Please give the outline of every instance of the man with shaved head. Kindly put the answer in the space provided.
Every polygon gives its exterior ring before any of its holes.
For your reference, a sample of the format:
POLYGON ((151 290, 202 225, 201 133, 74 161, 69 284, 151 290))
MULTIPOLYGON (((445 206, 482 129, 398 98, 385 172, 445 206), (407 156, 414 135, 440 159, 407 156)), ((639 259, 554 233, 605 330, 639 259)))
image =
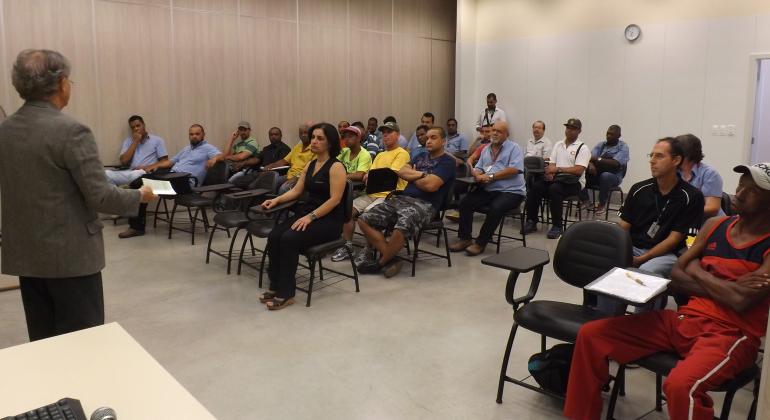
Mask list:
POLYGON ((508 124, 503 121, 498 121, 493 124, 490 145, 483 150, 472 171, 472 175, 478 184, 477 188, 466 195, 459 203, 459 239, 449 247, 452 252, 464 251, 469 255, 474 256, 482 253, 506 213, 521 206, 526 194, 523 173, 523 154, 519 144, 509 140, 508 124), (483 207, 489 207, 486 217, 474 243, 472 239, 472 231, 473 215, 476 210, 483 207))

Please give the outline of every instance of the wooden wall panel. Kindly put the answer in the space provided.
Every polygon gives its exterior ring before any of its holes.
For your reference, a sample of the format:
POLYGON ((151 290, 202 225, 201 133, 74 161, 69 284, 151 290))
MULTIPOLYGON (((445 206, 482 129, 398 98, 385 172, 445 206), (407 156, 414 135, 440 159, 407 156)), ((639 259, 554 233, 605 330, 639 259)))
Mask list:
MULTIPOLYGON (((96 93, 93 40, 91 28, 91 0, 7 0, 3 2, 5 21, 3 27, 6 39, 6 61, 8 69, 12 67, 18 52, 30 48, 41 48, 57 50, 67 57, 72 67, 71 79, 75 82, 70 102, 65 111, 98 132, 98 123, 97 104, 94 100, 96 93), (29 22, 36 22, 31 26, 29 22)), ((10 69, 8 71, 9 113, 16 110, 23 102, 10 83, 10 69)))
POLYGON ((176 8, 183 8, 199 10, 225 12, 236 13, 238 9, 238 0, 174 0, 173 5, 176 8))
POLYGON ((454 116, 454 70, 455 44, 452 42, 436 40, 431 40, 431 85, 430 108, 436 117, 436 124, 445 125, 447 119, 454 116))
POLYGON ((267 144, 267 129, 275 124, 283 129, 287 143, 295 142, 298 123, 307 120, 354 120, 395 115, 409 136, 424 111, 433 111, 442 123, 453 110, 454 42, 455 13, 453 0, 172 0, 0 0, 3 10, 0 28, 6 39, 5 50, 0 52, 0 102, 11 113, 21 104, 10 82, 10 65, 20 49, 28 47, 59 49, 72 61, 75 86, 72 102, 66 111, 93 128, 105 163, 116 163, 121 141, 128 135, 127 118, 134 113, 144 116, 149 130, 165 139, 172 154, 187 143, 187 129, 193 121, 205 125, 209 140, 220 147, 239 119, 249 120, 260 143, 267 144))
POLYGON ((174 8, 178 8, 210 11, 219 12, 236 13, 238 10, 238 0, 174 0, 174 8))
POLYGON ((407 34, 427 38, 431 36, 432 28, 432 22, 436 17, 435 12, 431 9, 433 0, 393 0, 394 20, 394 31, 398 33, 407 34))
POLYGON ((179 139, 179 133, 172 133, 171 116, 175 110, 171 107, 172 90, 171 75, 171 27, 169 10, 164 8, 102 1, 96 1, 97 60, 101 110, 102 137, 100 147, 104 161, 116 163, 121 141, 129 135, 127 120, 130 115, 138 114, 144 117, 148 130, 164 138, 171 155, 186 138, 179 139))
POLYGON ((393 43, 393 35, 372 32, 352 31, 351 40, 351 54, 357 51, 372 51, 376 53, 366 55, 366 59, 352 59, 347 67, 350 75, 351 103, 350 114, 345 118, 351 121, 360 120, 366 124, 366 120, 371 116, 375 116, 380 120, 393 110, 393 43))
POLYGON ((276 18, 290 20, 297 20, 297 11, 296 0, 240 0, 240 14, 244 16, 276 18))
POLYGON ((298 107, 300 120, 327 121, 335 121, 350 113, 349 99, 350 88, 345 67, 347 63, 347 30, 343 28, 306 24, 300 24, 299 31, 299 78, 298 107))
POLYGON ((347 16, 348 0, 327 0, 323 1, 313 0, 298 0, 299 12, 299 18, 301 23, 341 26, 347 26, 347 16))
POLYGON ((457 5, 455 0, 431 0, 431 38, 454 41, 455 37, 457 22, 457 5))
POLYGON ((174 139, 185 139, 189 126, 195 122, 205 126, 208 141, 221 149, 226 146, 225 140, 235 130, 240 119, 239 92, 240 91, 238 61, 237 19, 235 15, 216 13, 204 13, 175 9, 174 14, 174 50, 176 95, 172 103, 172 125, 174 139))
POLYGON ((257 18, 241 17, 239 41, 241 46, 241 97, 242 101, 241 116, 252 124, 252 132, 263 146, 268 144, 267 133, 270 127, 277 126, 282 129, 286 143, 291 145, 297 139, 296 128, 300 121, 296 111, 298 102, 297 79, 297 27, 294 23, 257 18))
POLYGON ((388 113, 394 115, 399 122, 405 136, 413 131, 418 124, 421 114, 429 110, 431 99, 430 91, 431 87, 431 40, 401 35, 394 35, 394 53, 391 62, 394 70, 393 75, 394 84, 393 91, 393 111, 388 113))
POLYGON ((379 0, 356 0, 350 2, 350 24, 353 29, 359 29, 386 32, 392 32, 393 16, 393 7, 392 2, 379 0))

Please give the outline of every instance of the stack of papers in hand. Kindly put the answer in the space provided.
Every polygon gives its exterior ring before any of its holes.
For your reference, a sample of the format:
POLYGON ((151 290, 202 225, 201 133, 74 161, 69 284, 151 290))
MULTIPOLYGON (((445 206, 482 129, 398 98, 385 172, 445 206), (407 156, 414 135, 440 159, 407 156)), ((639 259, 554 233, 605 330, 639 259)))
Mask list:
POLYGON ((173 189, 169 181, 162 180, 158 180, 143 178, 142 180, 143 184, 151 188, 154 194, 159 195, 176 195, 177 193, 173 189))
POLYGON ((603 294, 617 297, 625 301, 640 304, 646 303, 656 296, 662 293, 671 281, 667 279, 620 268, 614 268, 584 288, 587 290, 603 294))

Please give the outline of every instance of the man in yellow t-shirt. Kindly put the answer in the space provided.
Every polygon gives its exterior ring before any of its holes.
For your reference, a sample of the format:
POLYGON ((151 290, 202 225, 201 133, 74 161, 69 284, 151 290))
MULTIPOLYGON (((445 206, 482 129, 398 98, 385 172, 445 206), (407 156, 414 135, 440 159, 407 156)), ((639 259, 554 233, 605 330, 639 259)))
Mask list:
MULTIPOLYGON (((409 154, 406 150, 399 146, 398 140, 400 135, 400 128, 395 122, 388 122, 379 127, 385 150, 377 154, 370 169, 391 168, 395 173, 408 164, 410 159, 409 154)), ((355 228, 355 219, 367 210, 381 203, 391 191, 387 191, 373 194, 360 196, 353 201, 353 218, 343 226, 343 237, 347 244, 336 251, 332 257, 332 261, 341 261, 348 258, 348 249, 352 249, 352 239, 355 228)), ((399 178, 396 189, 403 190, 407 184, 406 180, 399 178)), ((356 259, 364 258, 367 252, 372 253, 373 249, 365 248, 356 259)), ((363 178, 363 183, 367 182, 368 172, 363 178)))
POLYGON ((300 143, 297 143, 285 157, 263 168, 269 170, 277 167, 286 166, 291 166, 284 178, 282 177, 278 193, 281 194, 291 189, 296 183, 298 177, 302 172, 304 168, 309 162, 315 158, 315 154, 310 150, 310 137, 308 133, 309 128, 309 124, 300 124, 299 131, 300 143))

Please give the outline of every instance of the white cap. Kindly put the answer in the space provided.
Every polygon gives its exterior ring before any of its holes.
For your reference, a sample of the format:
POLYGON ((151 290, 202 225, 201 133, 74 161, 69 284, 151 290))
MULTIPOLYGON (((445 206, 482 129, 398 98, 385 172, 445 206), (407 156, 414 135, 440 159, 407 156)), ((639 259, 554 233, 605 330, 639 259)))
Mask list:
POLYGON ((764 163, 758 163, 750 166, 744 165, 735 166, 734 171, 738 173, 749 174, 760 189, 770 191, 770 162, 766 162, 764 163))

